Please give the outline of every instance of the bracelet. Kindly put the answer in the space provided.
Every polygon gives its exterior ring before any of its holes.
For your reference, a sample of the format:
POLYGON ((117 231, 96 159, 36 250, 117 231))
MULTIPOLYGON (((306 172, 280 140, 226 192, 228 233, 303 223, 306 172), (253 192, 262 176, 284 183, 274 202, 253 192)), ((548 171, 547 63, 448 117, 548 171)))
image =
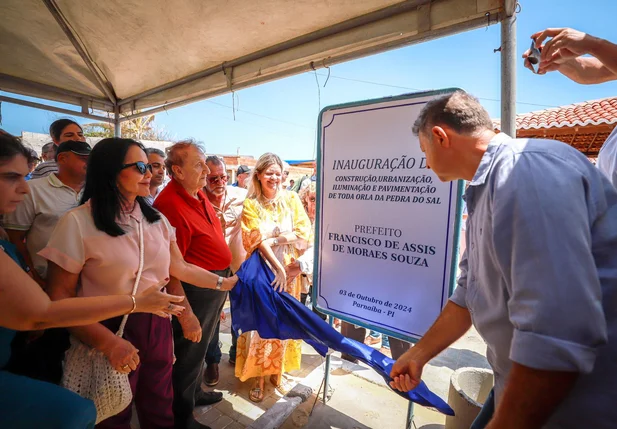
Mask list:
POLYGON ((137 305, 136 303, 136 299, 134 295, 130 295, 130 296, 132 300, 133 306, 131 310, 128 314, 133 314, 136 309, 137 305))
POLYGON ((219 276, 217 280, 216 287, 217 290, 220 290, 222 286, 224 278, 221 276, 219 276))

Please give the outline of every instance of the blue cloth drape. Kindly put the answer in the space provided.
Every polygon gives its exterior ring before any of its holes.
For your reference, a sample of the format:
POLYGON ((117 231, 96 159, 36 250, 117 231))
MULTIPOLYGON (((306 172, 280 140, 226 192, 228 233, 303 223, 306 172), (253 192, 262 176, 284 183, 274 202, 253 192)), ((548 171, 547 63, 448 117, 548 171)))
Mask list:
MULTIPOLYGON (((376 350, 362 343, 346 338, 289 294, 276 292, 271 285, 274 275, 257 251, 243 264, 237 274, 240 280, 230 293, 232 317, 232 329, 238 334, 256 330, 262 339, 287 339, 304 340, 323 356, 327 354, 328 348, 347 354, 367 364, 381 375, 387 383, 391 381, 389 374, 395 361, 376 350)), ((405 393, 394 391, 405 398, 421 405, 434 408, 447 415, 454 415, 453 411, 441 398, 430 391, 423 381, 415 390, 405 393)))

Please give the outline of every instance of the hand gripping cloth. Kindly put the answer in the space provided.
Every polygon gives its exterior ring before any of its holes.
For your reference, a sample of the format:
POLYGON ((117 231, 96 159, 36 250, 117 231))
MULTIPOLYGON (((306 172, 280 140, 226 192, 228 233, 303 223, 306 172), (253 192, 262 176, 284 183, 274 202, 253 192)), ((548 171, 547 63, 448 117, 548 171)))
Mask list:
MULTIPOLYGON (((320 355, 326 356, 329 348, 349 355, 365 363, 379 373, 388 384, 392 380, 390 376, 394 360, 364 344, 345 337, 326 323, 317 315, 289 294, 276 292, 271 285, 274 275, 257 251, 255 252, 243 264, 237 274, 240 280, 230 292, 232 319, 232 329, 238 334, 256 330, 262 339, 285 339, 303 340, 313 347, 320 355)), ((453 410, 438 396, 429 390, 425 383, 421 382, 416 389, 405 393, 394 390, 399 395, 411 401, 424 406, 434 408, 445 415, 454 415, 453 410)))

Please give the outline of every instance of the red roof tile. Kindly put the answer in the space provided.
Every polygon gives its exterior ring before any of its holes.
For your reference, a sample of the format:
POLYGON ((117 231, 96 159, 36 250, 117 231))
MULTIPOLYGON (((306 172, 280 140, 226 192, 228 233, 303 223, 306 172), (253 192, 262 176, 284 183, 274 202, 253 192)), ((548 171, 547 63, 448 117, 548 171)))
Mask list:
MULTIPOLYGON (((521 114, 516 116, 516 130, 544 129, 606 124, 608 125, 617 123, 617 97, 609 97, 603 99, 583 102, 560 107, 521 114)), ((494 123, 496 128, 500 129, 500 121, 495 119, 494 123)))

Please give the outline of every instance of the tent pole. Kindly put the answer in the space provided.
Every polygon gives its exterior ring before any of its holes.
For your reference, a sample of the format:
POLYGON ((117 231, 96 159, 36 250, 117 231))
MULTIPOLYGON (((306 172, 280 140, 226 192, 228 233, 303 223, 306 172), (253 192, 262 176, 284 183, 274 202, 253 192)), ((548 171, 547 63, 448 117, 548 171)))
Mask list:
POLYGON ((510 16, 506 16, 501 23, 501 131, 514 138, 516 137, 516 38, 516 13, 510 16))
POLYGON ((15 98, 0 95, 0 101, 40 109, 54 112, 72 116, 77 116, 92 119, 99 121, 106 122, 111 122, 113 121, 106 117, 88 114, 81 112, 47 105, 43 104, 15 98))
POLYGON ((109 99, 112 103, 117 104, 117 99, 110 83, 93 61, 91 56, 87 52, 85 48, 80 41, 79 37, 74 34, 74 30, 70 25, 58 6, 56 0, 43 0, 43 2, 60 27, 74 47, 78 54, 82 59, 87 67, 94 77, 99 88, 109 99))
POLYGON ((114 107, 114 137, 120 138, 121 136, 121 125, 120 120, 119 107, 117 103, 114 107))

